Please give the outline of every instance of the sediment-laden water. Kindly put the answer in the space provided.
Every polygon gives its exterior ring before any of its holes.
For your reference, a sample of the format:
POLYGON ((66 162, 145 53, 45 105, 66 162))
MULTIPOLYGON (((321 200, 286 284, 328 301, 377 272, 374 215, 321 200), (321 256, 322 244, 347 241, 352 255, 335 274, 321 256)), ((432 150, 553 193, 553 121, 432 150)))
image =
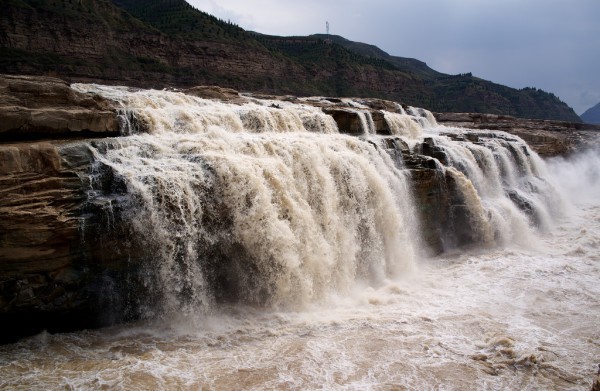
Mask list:
MULTIPOLYGON (((411 147, 429 138, 447 160, 438 169, 453 178, 469 212, 468 224, 475 228, 475 247, 449 250, 435 257, 425 256, 411 183, 403 164, 385 151, 368 112, 356 102, 351 109, 361 111, 364 136, 340 135, 335 122, 316 107, 285 102, 234 104, 218 103, 171 92, 79 85, 80 90, 100 93, 122 102, 124 132, 130 136, 89 146, 101 170, 109 170, 129 196, 114 207, 139 241, 149 249, 147 283, 156 297, 138 307, 140 321, 104 329, 52 335, 47 332, 0 348, 0 389, 428 389, 453 390, 476 389, 589 389, 600 357, 600 160, 597 153, 582 153, 576 160, 544 162, 518 138, 501 132, 480 134, 474 143, 465 138, 465 131, 437 126, 429 112, 414 108, 384 114, 391 131, 411 147), (225 271, 215 259, 229 262, 225 271)), ((91 175, 90 197, 108 197, 95 184, 96 170, 91 175)))

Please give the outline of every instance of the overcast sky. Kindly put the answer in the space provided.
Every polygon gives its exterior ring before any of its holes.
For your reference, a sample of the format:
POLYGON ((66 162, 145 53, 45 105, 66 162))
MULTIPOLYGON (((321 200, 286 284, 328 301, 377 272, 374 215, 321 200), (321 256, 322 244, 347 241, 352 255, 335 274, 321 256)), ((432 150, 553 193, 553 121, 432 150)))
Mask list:
POLYGON ((516 88, 533 87, 552 92, 572 107, 579 114, 600 101, 600 0, 301 0, 187 0, 195 7, 225 20, 230 20, 245 29, 267 34, 287 36, 325 33, 326 20, 330 25, 330 33, 352 40, 376 45, 390 54, 423 60, 433 69, 450 74, 472 72, 474 76, 516 88))

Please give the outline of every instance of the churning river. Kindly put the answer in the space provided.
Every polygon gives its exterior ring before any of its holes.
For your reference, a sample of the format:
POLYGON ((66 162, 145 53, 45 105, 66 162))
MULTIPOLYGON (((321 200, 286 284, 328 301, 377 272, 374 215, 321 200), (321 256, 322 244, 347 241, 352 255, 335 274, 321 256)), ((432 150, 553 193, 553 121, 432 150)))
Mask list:
POLYGON ((543 160, 524 147, 522 140, 501 133, 474 144, 457 141, 442 134, 461 134, 464 130, 441 127, 424 110, 385 114, 391 129, 410 146, 429 136, 448 155, 448 167, 462 191, 481 244, 432 256, 423 251, 414 204, 405 172, 380 148, 373 147, 379 136, 370 134, 371 120, 364 112, 364 137, 340 135, 334 122, 317 108, 278 102, 277 109, 255 103, 237 107, 168 92, 132 91, 123 88, 77 85, 82 91, 99 93, 122 102, 128 117, 143 118, 150 130, 141 134, 128 121, 123 124, 129 133, 109 148, 90 146, 98 162, 119 176, 134 199, 130 205, 132 230, 153 246, 155 275, 147 282, 162 299, 144 320, 106 328, 61 334, 43 333, 0 347, 0 389, 159 389, 254 390, 273 389, 380 390, 589 390, 600 360, 600 159, 597 152, 583 152, 571 160, 543 160), (237 296, 225 300, 210 288, 199 260, 204 248, 198 243, 223 243, 233 237, 253 266, 248 276, 241 261, 237 263, 236 282, 228 282, 237 296), (214 201, 227 205, 228 225, 216 228, 202 225, 214 201), (509 199, 506 193, 517 194, 532 208, 536 224, 509 199))

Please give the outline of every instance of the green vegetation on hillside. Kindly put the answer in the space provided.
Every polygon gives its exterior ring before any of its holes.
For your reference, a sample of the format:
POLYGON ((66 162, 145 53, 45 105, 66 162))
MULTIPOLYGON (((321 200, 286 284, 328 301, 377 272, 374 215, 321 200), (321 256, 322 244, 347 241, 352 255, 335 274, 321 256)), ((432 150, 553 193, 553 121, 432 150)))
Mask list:
POLYGON ((277 50, 294 59, 306 66, 313 66, 329 68, 337 66, 356 65, 369 65, 380 68, 390 70, 395 70, 394 65, 382 59, 364 56, 360 53, 349 50, 338 44, 332 44, 320 38, 310 37, 284 37, 263 35, 257 34, 256 39, 263 45, 272 50, 277 50))
POLYGON ((381 60, 396 67, 398 70, 409 73, 417 77, 427 79, 433 77, 443 76, 445 75, 428 67, 426 63, 412 58, 407 58, 390 55, 376 46, 359 42, 354 42, 337 35, 315 34, 310 37, 316 37, 333 42, 351 51, 362 55, 369 58, 381 60))
POLYGON ((242 41, 252 41, 252 36, 237 25, 220 20, 213 16, 197 10, 184 0, 113 0, 115 4, 125 9, 137 18, 149 24, 169 36, 175 36, 189 40, 211 40, 227 42, 231 40, 242 41))
POLYGON ((33 12, 50 16, 57 16, 68 22, 77 18, 77 23, 91 23, 91 25, 99 23, 103 23, 116 30, 123 29, 129 30, 134 27, 144 30, 147 26, 142 22, 124 10, 114 7, 112 1, 108 0, 2 0, 0 3, 3 7, 3 11, 7 11, 3 17, 9 19, 15 14, 9 11, 5 6, 19 8, 24 12, 33 12))
POLYGON ((120 83, 144 87, 187 86, 201 84, 212 84, 259 92, 304 95, 364 96, 390 99, 436 111, 475 112, 505 114, 526 118, 554 119, 580 122, 579 117, 554 95, 534 88, 514 89, 474 77, 470 74, 446 75, 429 68, 424 62, 415 59, 392 56, 375 46, 348 40, 342 37, 319 34, 306 37, 280 37, 248 32, 236 25, 198 10, 182 0, 0 0, 0 73, 52 74, 71 80, 92 80, 108 83, 120 83))
MULTIPOLYGON (((476 112, 481 113, 504 114, 520 117, 532 118, 561 119, 565 112, 572 111, 567 105, 559 100, 555 95, 536 88, 526 88, 519 90, 511 88, 474 77, 470 73, 458 75, 438 77, 427 82, 435 93, 436 100, 431 103, 431 108, 436 111, 476 112), (558 111, 553 114, 553 110, 558 111)), ((570 115, 568 120, 579 122, 575 115, 570 115)))
POLYGON ((418 96, 411 96, 410 99, 431 110, 442 112, 473 112, 512 115, 517 117, 530 118, 561 119, 577 122, 581 121, 576 114, 563 102, 553 94, 534 88, 514 89, 475 77, 470 72, 457 75, 447 75, 436 71, 428 67, 426 63, 415 59, 392 56, 375 46, 363 43, 351 41, 339 36, 333 35, 316 34, 311 36, 329 40, 340 45, 349 50, 370 58, 378 59, 392 65, 398 70, 407 73, 424 82, 425 86, 418 96))

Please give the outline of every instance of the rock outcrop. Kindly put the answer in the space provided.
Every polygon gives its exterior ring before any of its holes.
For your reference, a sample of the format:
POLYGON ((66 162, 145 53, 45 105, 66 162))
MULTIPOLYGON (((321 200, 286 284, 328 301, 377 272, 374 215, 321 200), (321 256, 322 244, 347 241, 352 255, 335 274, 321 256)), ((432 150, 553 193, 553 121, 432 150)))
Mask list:
MULTIPOLYGON (((95 179, 92 173, 97 170, 90 147, 95 145, 95 139, 18 142, 0 144, 0 344, 16 337, 38 332, 44 329, 51 332, 71 330, 106 325, 125 318, 117 307, 121 302, 113 297, 123 292, 114 283, 124 283, 122 275, 136 272, 128 257, 133 250, 129 249, 126 257, 123 252, 126 232, 110 214, 110 199, 90 196, 91 181, 95 179)), ((103 139, 102 144, 110 144, 115 138, 103 139)), ((102 177, 110 182, 110 173, 102 177)), ((115 182, 108 185, 114 192, 115 182)))
POLYGON ((17 140, 43 138, 69 138, 99 135, 100 136, 118 135, 119 125, 115 107, 111 103, 100 97, 82 94, 70 88, 67 83, 59 79, 48 77, 40 77, 0 75, 0 140, 17 140))
POLYGON ((457 126, 471 129, 494 130, 499 130, 514 134, 525 140, 540 156, 547 157, 568 155, 584 148, 599 145, 598 133, 600 126, 588 124, 558 121, 518 119, 512 116, 475 113, 435 113, 438 123, 449 126, 457 126))
POLYGON ((250 100, 241 96, 238 91, 230 88, 224 88, 216 86, 194 86, 196 87, 189 88, 182 91, 186 94, 195 96, 206 99, 211 99, 218 100, 226 102, 235 103, 242 103, 247 102, 250 100))
POLYGON ((84 235, 87 218, 83 210, 87 197, 86 192, 92 158, 87 147, 87 138, 117 135, 120 127, 115 103, 93 95, 78 93, 62 80, 54 78, 0 75, 0 321, 3 330, 1 339, 38 331, 41 325, 51 330, 76 328, 97 322, 92 316, 90 292, 98 265, 86 264, 88 255, 95 245, 93 241, 85 245, 84 235))
POLYGON ((61 329, 74 319, 68 314, 80 314, 87 306, 86 283, 90 277, 82 260, 80 227, 82 222, 80 208, 85 197, 84 188, 77 173, 70 169, 64 164, 62 146, 54 142, 32 142, 0 145, 0 317, 3 329, 2 338, 39 331, 39 322, 52 329, 55 322, 61 329))

